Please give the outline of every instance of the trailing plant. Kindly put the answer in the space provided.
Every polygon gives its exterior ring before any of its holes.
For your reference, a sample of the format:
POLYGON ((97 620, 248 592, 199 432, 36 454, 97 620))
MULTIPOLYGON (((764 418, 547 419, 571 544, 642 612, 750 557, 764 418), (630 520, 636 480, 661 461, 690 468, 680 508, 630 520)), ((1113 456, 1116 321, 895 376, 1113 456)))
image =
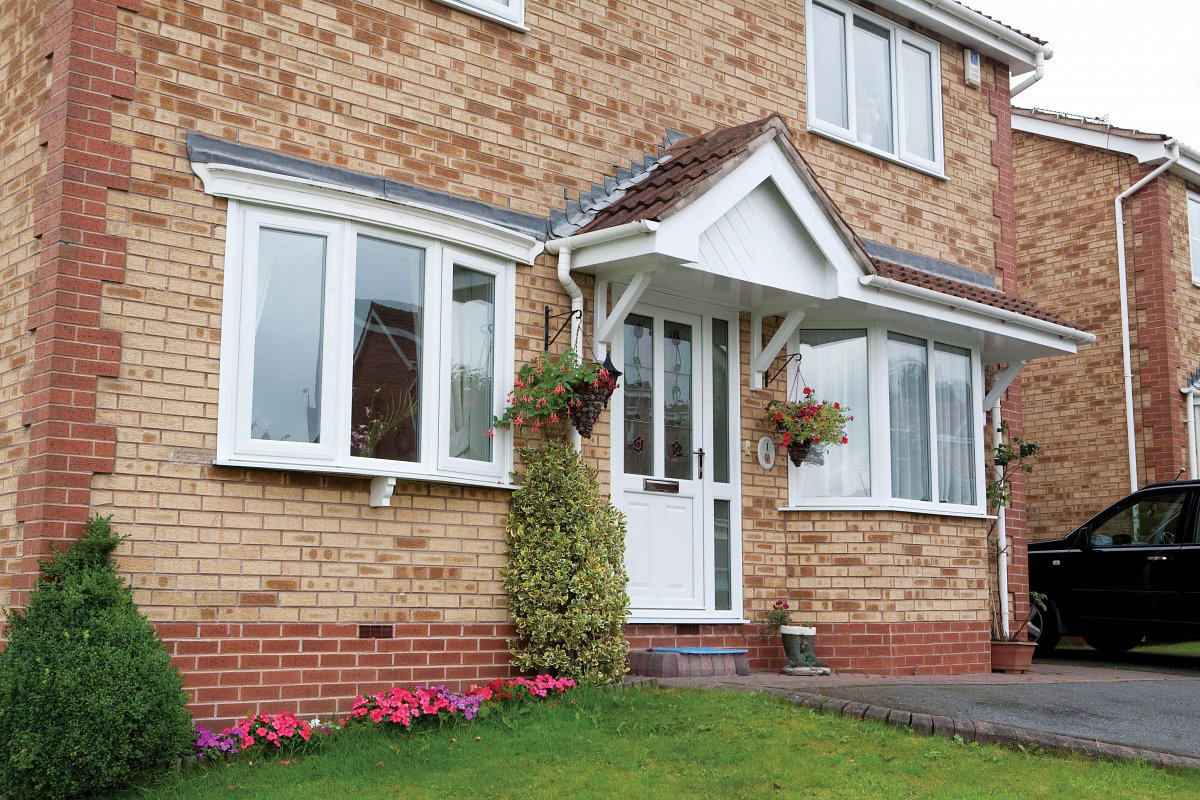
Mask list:
POLYGON ((515 666, 522 671, 541 671, 593 684, 620 682, 625 672, 628 646, 622 632, 628 604, 624 563, 625 519, 601 492, 596 471, 584 463, 571 446, 553 442, 543 448, 525 448, 520 452, 525 468, 522 488, 514 491, 508 522, 507 548, 509 563, 503 574, 509 610, 518 634, 509 643, 515 666))
POLYGON ((846 425, 855 418, 849 414, 849 409, 836 402, 818 401, 812 388, 804 387, 801 400, 793 401, 773 400, 766 404, 767 419, 779 437, 779 444, 787 449, 794 464, 799 467, 815 447, 818 452, 829 445, 847 444, 849 440, 845 433, 846 425))
MULTIPOLYGON (((995 533, 999 519, 998 512, 1012 502, 1012 478, 1019 474, 1032 474, 1034 470, 1033 462, 1040 453, 1040 445, 1012 435, 1007 422, 1002 420, 999 429, 1000 441, 993 450, 992 463, 1001 470, 986 486, 986 498, 989 510, 994 516, 989 527, 987 538, 990 544, 995 550, 997 561, 1007 558, 1007 547, 1001 549, 995 533)), ((1039 592, 1030 592, 1030 612, 1015 632, 1011 633, 1003 630, 994 598, 989 601, 991 608, 990 618, 991 638, 997 641, 1016 641, 1031 621, 1035 607, 1045 610, 1046 597, 1039 592)))
POLYGON ((7 612, 7 645, 0 655, 0 797, 66 798, 98 793, 119 786, 138 774, 163 765, 188 752, 193 730, 180 674, 148 620, 136 609, 131 591, 111 565, 111 555, 122 539, 111 530, 109 517, 92 516, 81 538, 42 564, 42 574, 25 609, 7 612))
POLYGON ((560 354, 542 354, 520 368, 503 414, 493 419, 493 427, 536 433, 542 430, 555 430, 572 418, 578 427, 580 418, 590 417, 585 436, 590 436, 591 425, 617 385, 616 376, 600 365, 581 362, 577 354, 569 349, 560 354))

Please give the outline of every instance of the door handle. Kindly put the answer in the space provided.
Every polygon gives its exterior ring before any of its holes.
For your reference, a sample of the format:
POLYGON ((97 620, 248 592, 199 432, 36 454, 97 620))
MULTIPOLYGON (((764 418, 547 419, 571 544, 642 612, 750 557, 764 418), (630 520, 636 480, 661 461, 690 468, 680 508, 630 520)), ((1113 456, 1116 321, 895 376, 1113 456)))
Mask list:
POLYGON ((1147 557, 1147 561, 1153 561, 1164 562, 1168 560, 1168 556, 1164 555, 1152 555, 1147 557))
POLYGON ((698 479, 703 479, 704 473, 704 457, 705 453, 702 447, 697 450, 692 452, 699 457, 698 479))

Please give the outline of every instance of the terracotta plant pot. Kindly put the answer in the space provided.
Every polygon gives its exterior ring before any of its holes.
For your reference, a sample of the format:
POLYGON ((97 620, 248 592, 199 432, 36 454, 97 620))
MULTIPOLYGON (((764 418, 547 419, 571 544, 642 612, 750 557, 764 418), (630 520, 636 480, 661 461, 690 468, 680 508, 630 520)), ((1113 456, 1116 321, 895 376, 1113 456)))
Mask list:
POLYGON ((797 467, 801 466, 808 455, 813 445, 813 441, 809 439, 801 441, 792 440, 788 446, 788 454, 791 461, 797 467))
POLYGON ((1006 641, 992 640, 991 645, 991 671, 1005 673, 1026 673, 1030 672, 1032 659, 1037 643, 1027 641, 1011 640, 1006 641))

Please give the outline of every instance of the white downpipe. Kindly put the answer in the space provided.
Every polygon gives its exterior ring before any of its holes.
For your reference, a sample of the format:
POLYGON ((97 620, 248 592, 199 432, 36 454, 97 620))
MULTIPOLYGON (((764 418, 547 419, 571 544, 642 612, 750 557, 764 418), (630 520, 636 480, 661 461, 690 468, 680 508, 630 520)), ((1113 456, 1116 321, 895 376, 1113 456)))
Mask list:
POLYGON ((1025 79, 1019 84, 1010 90, 1010 99, 1019 94, 1043 78, 1045 71, 1045 61, 1053 58, 1053 50, 1047 46, 1043 46, 1035 53, 1035 66, 1034 73, 1025 79))
MULTIPOLYGON (((559 281, 567 292, 570 298, 571 317, 570 322, 570 346, 577 354, 582 343, 582 321, 584 305, 583 293, 580 287, 576 284, 571 276, 571 248, 567 246, 559 249, 557 271, 559 281)), ((581 452, 582 438, 579 432, 575 427, 571 425, 570 438, 572 446, 577 452, 581 452)))
MULTIPOLYGON (((571 275, 573 250, 618 239, 657 231, 659 223, 652 221, 637 221, 588 233, 548 241, 545 246, 546 252, 558 255, 557 276, 570 298, 571 320, 571 349, 582 357, 584 296, 581 288, 576 284, 571 275)), ((581 449, 581 435, 572 426, 571 444, 578 453, 581 449)))
POLYGON ((1130 492, 1138 490, 1136 434, 1134 412, 1133 380, 1129 324, 1129 311, 1127 293, 1127 274, 1124 229, 1123 202, 1171 167, 1181 157, 1177 140, 1171 139, 1164 143, 1168 153, 1167 160, 1114 199, 1118 258, 1119 297, 1127 436, 1127 452, 1130 480, 1130 492))
MULTIPOLYGON (((1010 612, 1008 582, 1008 563, 1005 507, 1002 503, 997 510, 997 522, 996 526, 998 555, 998 591, 1000 599, 1000 617, 1002 633, 1006 638, 1010 631, 1010 612)), ((1002 424, 1001 403, 998 399, 992 409, 993 451, 1002 444, 1002 424)), ((1003 466, 998 464, 993 467, 996 480, 1003 479, 1003 466)))

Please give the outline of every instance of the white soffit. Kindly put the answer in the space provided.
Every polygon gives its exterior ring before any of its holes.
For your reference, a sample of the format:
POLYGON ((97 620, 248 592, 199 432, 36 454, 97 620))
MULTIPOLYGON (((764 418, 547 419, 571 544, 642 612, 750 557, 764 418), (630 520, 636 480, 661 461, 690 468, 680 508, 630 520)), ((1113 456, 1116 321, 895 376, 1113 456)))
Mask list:
MULTIPOLYGON (((1163 163, 1170 155, 1164 141, 1125 135, 1118 130, 1105 131, 1040 117, 1033 117, 1014 112, 1012 116, 1012 127, 1016 131, 1131 156, 1142 164, 1163 163)), ((1194 184, 1200 185, 1200 151, 1180 142, 1180 160, 1168 170, 1194 184)))
POLYGON ((970 47, 991 58, 1007 65, 1014 76, 1031 72, 1035 69, 1037 53, 1045 46, 998 22, 953 0, 875 0, 874 5, 892 12, 906 19, 970 47))

